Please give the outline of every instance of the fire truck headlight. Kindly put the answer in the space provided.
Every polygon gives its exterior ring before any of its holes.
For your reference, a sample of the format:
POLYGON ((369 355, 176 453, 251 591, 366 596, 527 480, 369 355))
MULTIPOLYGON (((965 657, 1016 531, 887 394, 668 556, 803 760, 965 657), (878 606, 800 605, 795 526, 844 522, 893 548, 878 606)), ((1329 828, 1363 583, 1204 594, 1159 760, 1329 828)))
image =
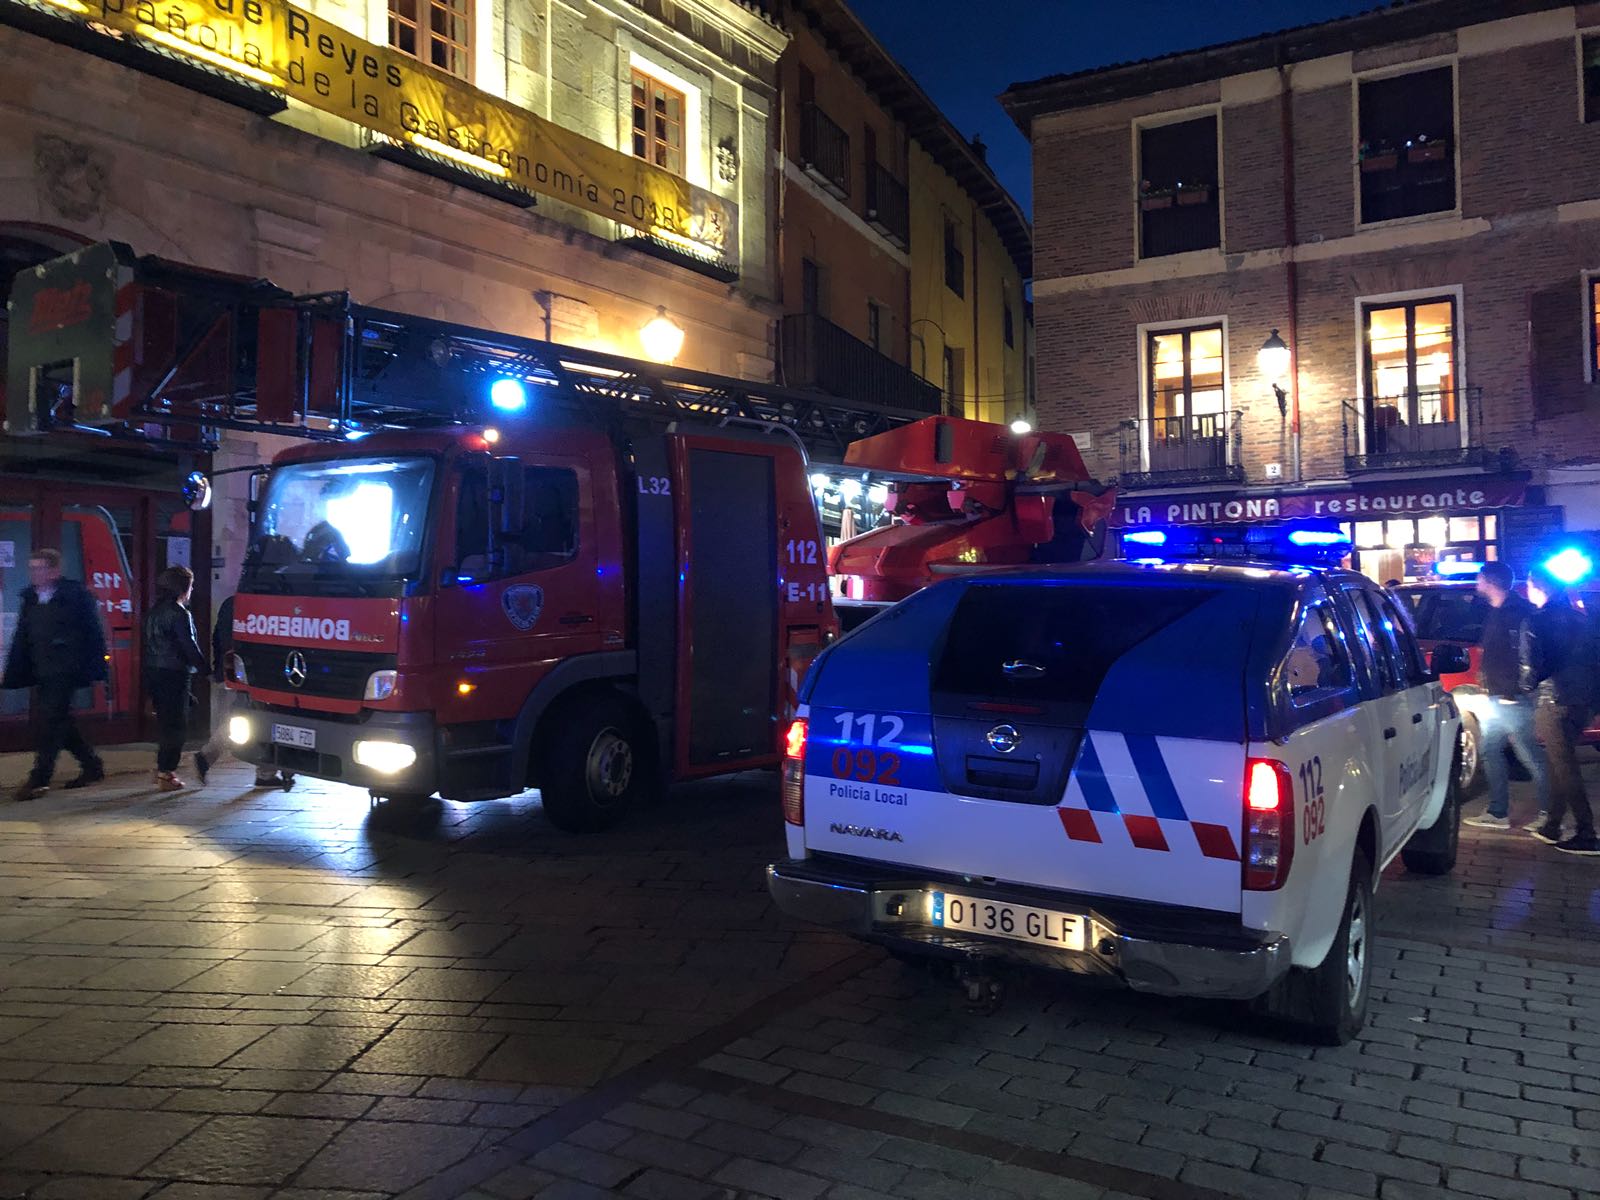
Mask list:
POLYGON ((415 748, 398 742, 361 740, 354 743, 353 757, 358 764, 381 774, 396 774, 414 765, 417 757, 415 748))
POLYGON ((226 656, 225 663, 225 674, 228 679, 242 685, 248 685, 248 675, 244 659, 236 653, 231 653, 226 656))
POLYGON ((392 698, 397 691, 397 672, 393 669, 376 671, 370 675, 364 690, 364 699, 380 701, 392 698))
POLYGON ((230 718, 228 726, 228 738, 233 745, 242 746, 251 741, 252 735, 251 724, 248 718, 240 715, 235 715, 230 718))

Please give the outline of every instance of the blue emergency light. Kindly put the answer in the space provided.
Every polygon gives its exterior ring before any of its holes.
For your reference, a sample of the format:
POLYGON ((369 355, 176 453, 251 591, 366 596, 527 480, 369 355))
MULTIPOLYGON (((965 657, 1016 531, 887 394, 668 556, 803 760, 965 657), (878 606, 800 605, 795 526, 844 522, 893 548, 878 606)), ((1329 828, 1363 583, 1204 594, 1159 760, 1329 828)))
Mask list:
POLYGON ((1576 547, 1569 546, 1548 557, 1542 564, 1545 571, 1558 582, 1568 587, 1576 585, 1589 577, 1593 571, 1593 559, 1576 547))
POLYGON ((1475 577, 1481 572, 1485 564, 1480 561, 1450 560, 1438 562, 1433 567, 1435 574, 1447 578, 1458 578, 1475 577))
POLYGON ((509 378, 501 378, 494 381, 490 388, 490 402, 495 409, 505 412, 520 412, 526 408, 528 401, 526 387, 521 381, 509 378))
POLYGON ((1277 523, 1210 525, 1206 526, 1177 526, 1166 529, 1129 531, 1122 535, 1123 541, 1140 547, 1138 557, 1127 555, 1138 562, 1197 560, 1246 560, 1286 566, 1336 565, 1351 552, 1351 542, 1339 528, 1277 523), (1162 558, 1153 560, 1147 547, 1160 549, 1162 558))
POLYGON ((1164 546, 1167 541, 1167 532, 1160 530, 1138 530, 1124 533, 1122 537, 1124 542, 1150 546, 1164 546))

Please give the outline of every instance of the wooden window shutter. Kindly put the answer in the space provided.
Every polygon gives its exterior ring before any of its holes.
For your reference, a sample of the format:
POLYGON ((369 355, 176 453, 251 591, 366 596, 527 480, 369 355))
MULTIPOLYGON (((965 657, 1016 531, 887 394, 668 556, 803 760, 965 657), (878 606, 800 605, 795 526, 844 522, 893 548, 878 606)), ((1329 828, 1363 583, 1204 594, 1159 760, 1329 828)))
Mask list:
POLYGON ((1537 420, 1581 411, 1585 408, 1587 386, 1584 380, 1584 369, 1587 350, 1585 336, 1584 292, 1577 277, 1573 277, 1550 287, 1533 291, 1529 298, 1530 377, 1533 413, 1537 420))

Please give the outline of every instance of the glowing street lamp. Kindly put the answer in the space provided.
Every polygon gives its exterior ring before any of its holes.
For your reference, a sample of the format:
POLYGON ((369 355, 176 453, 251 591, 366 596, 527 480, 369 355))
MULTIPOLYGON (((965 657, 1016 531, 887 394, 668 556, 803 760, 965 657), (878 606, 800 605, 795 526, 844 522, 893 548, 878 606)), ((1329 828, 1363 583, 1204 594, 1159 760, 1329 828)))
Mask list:
POLYGON ((1262 375, 1272 388, 1282 415, 1287 413, 1287 393, 1282 384, 1290 369, 1290 349, 1280 336, 1277 328, 1273 328, 1268 338, 1258 352, 1258 365, 1262 375))
POLYGON ((664 306, 658 306, 656 313, 639 331, 640 341, 646 357, 653 361, 664 364, 673 362, 681 351, 685 335, 684 329, 669 318, 664 306))

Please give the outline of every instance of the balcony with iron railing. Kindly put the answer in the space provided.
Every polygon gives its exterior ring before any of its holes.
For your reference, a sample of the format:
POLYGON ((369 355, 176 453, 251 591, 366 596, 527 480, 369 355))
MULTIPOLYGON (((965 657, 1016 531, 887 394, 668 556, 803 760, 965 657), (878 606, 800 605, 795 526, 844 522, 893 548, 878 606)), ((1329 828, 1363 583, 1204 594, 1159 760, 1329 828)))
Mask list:
POLYGON ((921 415, 933 415, 942 412, 941 390, 817 314, 801 313, 783 316, 780 331, 780 358, 785 386, 813 387, 841 397, 921 415))
POLYGON ((1240 415, 1237 411, 1181 416, 1125 419, 1119 430, 1120 486, 1125 490, 1144 487, 1243 481, 1244 475, 1239 453, 1240 415))
POLYGON ((1481 388, 1414 389, 1403 395, 1390 397, 1359 397, 1342 400, 1343 437, 1346 471, 1351 473, 1400 468, 1484 464, 1490 455, 1483 443, 1481 388))
POLYGON ((909 203, 907 187, 879 164, 871 163, 867 172, 866 218, 869 224, 904 250, 909 244, 909 203))
POLYGON ((801 108, 800 133, 800 166, 838 199, 848 199, 850 192, 850 140, 848 134, 814 103, 804 103, 801 108))

